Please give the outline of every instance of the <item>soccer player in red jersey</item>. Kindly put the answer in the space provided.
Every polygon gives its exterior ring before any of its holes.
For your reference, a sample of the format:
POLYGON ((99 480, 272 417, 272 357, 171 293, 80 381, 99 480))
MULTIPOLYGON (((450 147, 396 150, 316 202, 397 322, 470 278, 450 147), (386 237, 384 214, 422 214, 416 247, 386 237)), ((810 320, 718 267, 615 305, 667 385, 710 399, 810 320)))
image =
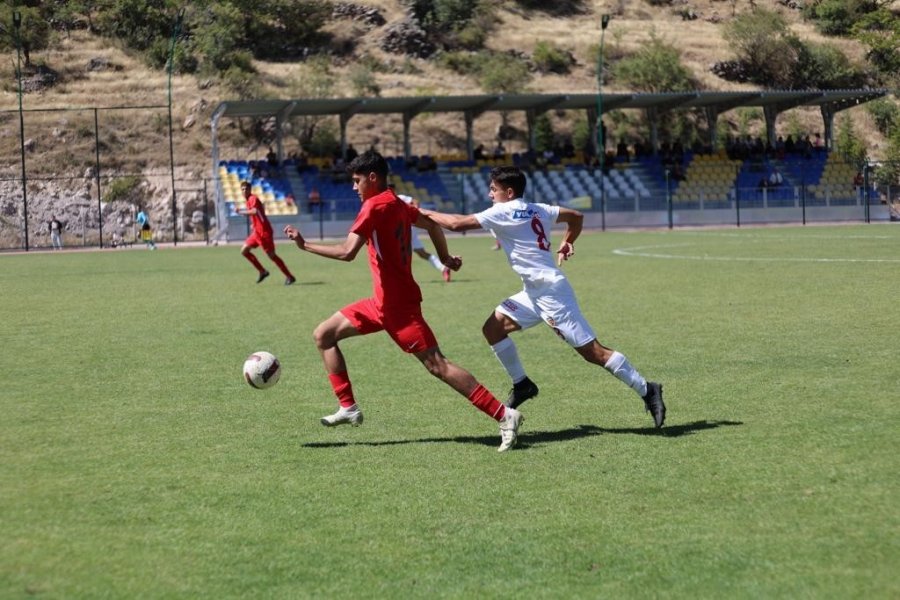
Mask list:
POLYGON ((270 275, 251 251, 254 247, 261 247, 266 254, 278 267, 286 277, 285 285, 292 285, 296 280, 281 258, 275 253, 275 249, 272 226, 265 213, 264 205, 256 195, 252 194, 250 182, 244 181, 240 186, 246 201, 246 208, 236 212, 250 217, 252 226, 252 232, 246 239, 241 249, 242 254, 259 272, 257 283, 261 282, 270 275))
POLYGON ((518 410, 506 407, 468 372, 446 358, 439 349, 437 341, 421 312, 421 292, 412 275, 411 224, 427 230, 441 262, 452 270, 458 270, 462 263, 460 257, 450 256, 444 235, 440 227, 416 208, 401 201, 387 185, 388 164, 378 152, 367 151, 352 161, 348 167, 354 187, 362 202, 360 211, 343 243, 330 245, 307 242, 295 227, 286 226, 284 232, 301 249, 324 257, 351 262, 365 244, 373 281, 373 296, 346 306, 318 325, 314 332, 314 338, 340 406, 337 412, 322 418, 321 423, 326 426, 346 424, 357 426, 363 422, 363 415, 356 402, 339 342, 350 337, 385 331, 403 351, 414 355, 430 373, 443 381, 500 424, 501 444, 498 450, 502 452, 514 447, 523 417, 518 410))

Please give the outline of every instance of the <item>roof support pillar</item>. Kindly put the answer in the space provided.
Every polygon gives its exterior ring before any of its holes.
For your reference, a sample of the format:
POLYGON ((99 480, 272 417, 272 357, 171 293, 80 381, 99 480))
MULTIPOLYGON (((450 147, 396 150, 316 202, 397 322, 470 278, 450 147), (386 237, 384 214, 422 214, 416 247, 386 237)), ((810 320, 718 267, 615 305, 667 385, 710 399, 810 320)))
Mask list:
POLYGON ((284 158, 284 146, 283 142, 284 138, 284 124, 293 109, 296 105, 296 102, 291 102, 283 109, 276 114, 276 152, 279 165, 283 164, 284 158))
POLYGON ((705 109, 705 113, 707 121, 708 131, 708 140, 709 146, 714 154, 717 149, 717 122, 719 114, 719 109, 715 106, 707 106, 705 109))
MULTIPOLYGON (((589 129, 589 139, 588 141, 589 147, 593 149, 593 155, 597 157, 598 143, 597 133, 598 125, 598 115, 596 106, 590 106, 585 109, 587 122, 589 129)), ((587 148, 581 150, 587 150, 587 148)))
POLYGON ((528 150, 532 150, 535 148, 536 136, 536 131, 535 126, 537 114, 534 109, 526 109, 526 118, 528 133, 528 150))
POLYGON ((824 104, 820 107, 823 118, 824 140, 827 151, 834 151, 834 131, 833 127, 835 112, 830 106, 824 104))
POLYGON ((774 148, 776 143, 776 121, 780 111, 775 106, 767 105, 764 108, 764 112, 766 127, 766 135, 767 141, 770 147, 774 148))
POLYGON ((650 126, 650 140, 651 152, 653 156, 658 156, 659 149, 658 136, 658 120, 659 116, 658 111, 655 107, 646 108, 646 114, 648 122, 650 126))
POLYGON ((347 143, 346 131, 348 122, 352 115, 345 113, 341 113, 339 117, 340 135, 340 155, 344 161, 346 161, 347 143))
POLYGON ((404 159, 408 161, 412 154, 410 136, 411 123, 413 116, 410 112, 405 112, 403 115, 403 147, 404 159))
POLYGON ((464 114, 466 134, 466 146, 467 160, 471 161, 474 160, 474 143, 473 134, 474 112, 471 110, 465 110, 464 114))

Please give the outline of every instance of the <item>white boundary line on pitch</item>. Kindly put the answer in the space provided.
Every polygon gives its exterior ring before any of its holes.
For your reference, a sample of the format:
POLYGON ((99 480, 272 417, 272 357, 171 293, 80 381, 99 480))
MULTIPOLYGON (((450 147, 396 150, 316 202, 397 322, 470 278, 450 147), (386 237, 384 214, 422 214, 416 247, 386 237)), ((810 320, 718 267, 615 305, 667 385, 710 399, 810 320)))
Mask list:
POLYGON ((621 256, 666 259, 735 262, 808 262, 831 263, 900 263, 900 258, 892 259, 863 259, 841 258, 812 258, 774 257, 770 258, 762 257, 727 257, 703 255, 699 256, 659 253, 655 252, 645 252, 645 250, 653 250, 671 248, 681 248, 695 246, 697 244, 669 244, 665 245, 653 245, 614 249, 612 253, 621 256))

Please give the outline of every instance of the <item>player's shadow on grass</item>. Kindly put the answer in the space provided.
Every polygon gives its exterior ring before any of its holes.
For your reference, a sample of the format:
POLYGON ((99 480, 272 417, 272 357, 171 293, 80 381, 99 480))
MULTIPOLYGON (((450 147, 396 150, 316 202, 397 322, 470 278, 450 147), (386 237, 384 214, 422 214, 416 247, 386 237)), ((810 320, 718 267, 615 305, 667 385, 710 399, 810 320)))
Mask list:
MULTIPOLYGON (((562 442, 607 434, 625 434, 664 437, 678 437, 727 426, 741 426, 743 422, 731 421, 709 421, 703 420, 679 425, 672 425, 657 429, 651 427, 639 428, 605 428, 592 425, 580 425, 576 427, 557 431, 524 431, 518 437, 517 447, 521 449, 540 444, 562 442)), ((399 440, 344 442, 310 442, 302 445, 308 448, 329 448, 355 446, 385 446, 420 443, 455 443, 476 444, 497 447, 499 436, 462 436, 439 438, 426 438, 399 440)))

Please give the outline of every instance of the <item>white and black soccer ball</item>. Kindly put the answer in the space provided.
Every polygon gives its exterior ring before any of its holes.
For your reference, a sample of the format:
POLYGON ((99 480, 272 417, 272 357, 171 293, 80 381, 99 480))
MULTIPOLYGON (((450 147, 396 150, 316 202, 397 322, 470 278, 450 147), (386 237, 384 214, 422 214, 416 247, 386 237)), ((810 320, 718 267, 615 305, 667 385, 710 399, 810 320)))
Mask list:
POLYGON ((279 360, 271 353, 264 351, 257 351, 248 356, 243 366, 243 371, 244 377, 248 384, 254 388, 259 389, 265 389, 271 387, 277 383, 281 374, 281 366, 279 360))

